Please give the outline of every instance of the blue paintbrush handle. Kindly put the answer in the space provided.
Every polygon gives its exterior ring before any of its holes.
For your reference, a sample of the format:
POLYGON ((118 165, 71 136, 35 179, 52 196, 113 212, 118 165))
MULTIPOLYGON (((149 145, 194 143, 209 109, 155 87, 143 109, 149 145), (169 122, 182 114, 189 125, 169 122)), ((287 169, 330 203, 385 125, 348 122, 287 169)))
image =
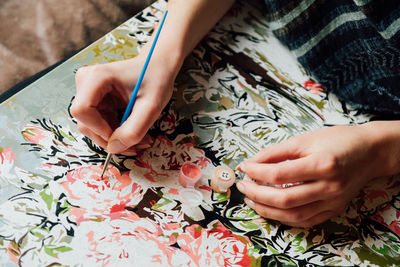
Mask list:
POLYGON ((138 80, 136 84, 132 94, 129 102, 127 106, 120 124, 120 126, 125 122, 131 113, 132 109, 138 93, 141 84, 143 79, 149 63, 152 55, 159 36, 165 20, 168 12, 168 10, 167 10, 164 15, 153 42, 143 67, 138 80))

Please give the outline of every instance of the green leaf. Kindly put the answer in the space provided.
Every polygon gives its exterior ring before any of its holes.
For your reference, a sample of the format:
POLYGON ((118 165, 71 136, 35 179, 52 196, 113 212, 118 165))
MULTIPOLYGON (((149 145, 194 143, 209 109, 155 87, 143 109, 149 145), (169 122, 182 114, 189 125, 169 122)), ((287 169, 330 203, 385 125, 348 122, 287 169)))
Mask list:
POLYGON ((59 130, 59 131, 63 137, 64 137, 71 141, 75 141, 74 138, 68 135, 64 132, 61 130, 59 130))
POLYGON ((58 247, 54 247, 54 245, 45 245, 44 247, 45 253, 53 257, 57 257, 59 253, 60 252, 64 252, 71 251, 72 249, 71 247, 63 246, 58 247))
POLYGON ((251 221, 244 221, 246 222, 241 222, 241 226, 247 229, 252 230, 260 228, 260 226, 259 225, 254 223, 251 221))
POLYGON ((41 191, 39 195, 40 195, 47 205, 48 209, 51 210, 51 208, 53 200, 53 195, 52 193, 48 194, 47 195, 45 191, 41 191))

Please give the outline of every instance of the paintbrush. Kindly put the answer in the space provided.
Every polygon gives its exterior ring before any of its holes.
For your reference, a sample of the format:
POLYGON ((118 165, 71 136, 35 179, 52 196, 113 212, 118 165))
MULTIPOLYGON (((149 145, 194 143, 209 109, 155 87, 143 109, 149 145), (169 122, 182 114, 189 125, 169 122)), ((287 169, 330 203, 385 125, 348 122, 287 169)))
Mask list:
MULTIPOLYGON (((154 50, 156 44, 162 28, 168 12, 168 10, 167 10, 164 15, 157 32, 143 67, 138 80, 134 88, 133 92, 131 96, 120 124, 120 126, 125 122, 131 113, 135 101, 141 84, 148 66, 150 60, 154 50)), ((103 169, 101 174, 101 178, 102 178, 109 164, 112 154, 108 153, 105 161, 103 169)))

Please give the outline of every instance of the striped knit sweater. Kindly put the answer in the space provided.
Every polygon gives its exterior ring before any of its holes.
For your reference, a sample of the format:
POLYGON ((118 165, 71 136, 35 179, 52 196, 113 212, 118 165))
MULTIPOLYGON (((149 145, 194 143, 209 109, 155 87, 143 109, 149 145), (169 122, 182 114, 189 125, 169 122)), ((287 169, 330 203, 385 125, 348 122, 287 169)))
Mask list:
POLYGON ((274 33, 297 57, 299 61, 309 73, 326 88, 357 107, 370 111, 400 114, 400 0, 265 0, 267 7, 267 18, 274 33))

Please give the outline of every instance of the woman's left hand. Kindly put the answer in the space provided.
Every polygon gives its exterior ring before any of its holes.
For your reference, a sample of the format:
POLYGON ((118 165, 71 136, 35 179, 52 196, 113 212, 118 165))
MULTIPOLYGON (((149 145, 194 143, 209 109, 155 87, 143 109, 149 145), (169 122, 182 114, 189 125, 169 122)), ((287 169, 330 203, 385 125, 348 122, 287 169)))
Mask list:
POLYGON ((338 126, 326 128, 313 132, 294 137, 285 141, 262 150, 252 158, 240 164, 237 169, 246 173, 254 182, 248 179, 238 183, 237 188, 246 196, 245 203, 260 215, 266 218, 274 219, 291 226, 308 227, 318 224, 341 213, 346 207, 348 203, 369 181, 375 177, 394 174, 396 170, 394 166, 399 161, 400 149, 400 140, 391 126, 384 123, 394 123, 398 130, 400 122, 383 122, 383 126, 380 122, 354 126, 338 126), (279 185, 302 182, 302 184, 284 188, 278 188, 264 185, 269 184, 279 185), (395 160, 389 160, 389 156, 395 156, 395 160))

